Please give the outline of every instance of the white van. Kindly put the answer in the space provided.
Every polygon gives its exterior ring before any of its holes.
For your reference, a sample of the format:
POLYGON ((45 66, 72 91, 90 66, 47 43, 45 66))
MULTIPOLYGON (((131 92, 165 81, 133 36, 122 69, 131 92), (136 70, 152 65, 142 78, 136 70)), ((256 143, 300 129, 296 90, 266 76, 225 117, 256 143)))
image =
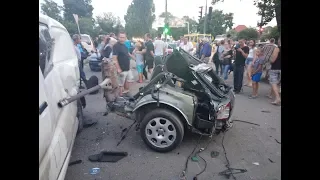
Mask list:
POLYGON ((81 34, 81 43, 83 46, 88 52, 89 53, 93 52, 91 51, 95 52, 95 50, 94 43, 93 43, 91 38, 90 35, 86 34, 81 34))
POLYGON ((82 127, 82 110, 81 103, 76 101, 62 108, 58 108, 57 102, 64 98, 76 95, 79 91, 78 86, 80 77, 79 74, 78 61, 73 43, 68 32, 64 26, 55 20, 45 15, 39 14, 39 180, 63 180, 65 176, 70 158, 71 152, 78 129, 82 127))

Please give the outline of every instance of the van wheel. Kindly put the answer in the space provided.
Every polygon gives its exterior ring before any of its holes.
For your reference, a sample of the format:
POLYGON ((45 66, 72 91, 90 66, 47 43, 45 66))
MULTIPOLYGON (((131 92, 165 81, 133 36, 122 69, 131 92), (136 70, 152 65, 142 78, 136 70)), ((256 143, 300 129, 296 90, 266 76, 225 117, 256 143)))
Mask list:
POLYGON ((158 152, 168 152, 174 149, 182 142, 184 134, 184 127, 179 117, 173 112, 165 109, 157 108, 148 113, 143 119, 140 125, 141 129, 140 130, 143 141, 152 149, 158 152))
POLYGON ((83 115, 83 111, 82 106, 80 101, 77 101, 77 118, 79 122, 78 127, 77 134, 78 134, 82 131, 83 127, 84 118, 83 115))

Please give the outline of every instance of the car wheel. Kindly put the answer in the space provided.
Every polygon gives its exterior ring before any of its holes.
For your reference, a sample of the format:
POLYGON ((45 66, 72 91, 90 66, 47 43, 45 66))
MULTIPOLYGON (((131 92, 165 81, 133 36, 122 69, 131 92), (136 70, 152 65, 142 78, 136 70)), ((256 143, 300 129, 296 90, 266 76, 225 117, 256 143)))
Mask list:
POLYGON ((184 127, 178 116, 173 112, 169 110, 157 108, 147 114, 143 119, 140 125, 141 136, 144 142, 152 149, 158 152, 168 152, 174 149, 182 142, 184 134, 184 127))
POLYGON ((79 122, 78 127, 77 134, 78 134, 82 131, 83 127, 84 118, 83 115, 83 111, 82 106, 80 101, 77 101, 77 118, 79 122))

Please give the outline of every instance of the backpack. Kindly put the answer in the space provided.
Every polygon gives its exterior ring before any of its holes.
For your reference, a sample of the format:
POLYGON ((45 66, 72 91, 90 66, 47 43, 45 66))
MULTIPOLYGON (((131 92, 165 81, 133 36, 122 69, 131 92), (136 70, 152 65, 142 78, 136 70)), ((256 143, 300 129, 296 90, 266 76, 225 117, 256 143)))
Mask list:
POLYGON ((217 49, 213 57, 213 62, 215 62, 219 61, 219 51, 218 53, 219 46, 217 46, 217 49))

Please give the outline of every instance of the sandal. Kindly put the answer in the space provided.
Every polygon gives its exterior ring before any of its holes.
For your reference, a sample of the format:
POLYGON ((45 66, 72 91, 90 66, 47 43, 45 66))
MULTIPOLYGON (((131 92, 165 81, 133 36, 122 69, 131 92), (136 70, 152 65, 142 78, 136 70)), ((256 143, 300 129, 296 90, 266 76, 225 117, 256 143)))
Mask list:
POLYGON ((269 95, 266 95, 264 96, 270 99, 274 98, 273 97, 269 95))
POLYGON ((281 105, 281 101, 274 101, 270 103, 273 105, 280 106, 281 105))
POLYGON ((255 99, 259 96, 255 96, 251 95, 250 94, 249 99, 255 99))

